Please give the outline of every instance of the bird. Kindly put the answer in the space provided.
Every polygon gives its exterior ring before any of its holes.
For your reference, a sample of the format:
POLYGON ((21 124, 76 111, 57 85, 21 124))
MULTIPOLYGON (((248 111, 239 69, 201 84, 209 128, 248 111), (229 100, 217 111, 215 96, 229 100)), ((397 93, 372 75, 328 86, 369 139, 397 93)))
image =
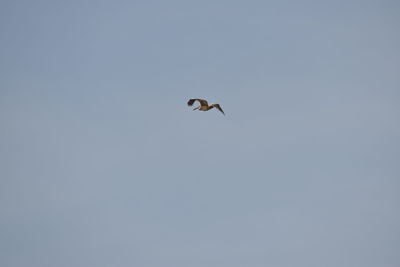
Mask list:
POLYGON ((224 115, 225 115, 224 111, 222 109, 219 104, 211 104, 209 105, 207 101, 203 99, 199 99, 195 98, 197 99, 191 99, 187 102, 188 106, 192 106, 196 100, 197 101, 200 103, 200 106, 197 107, 192 110, 196 110, 207 111, 209 110, 214 108, 214 107, 218 109, 224 115))

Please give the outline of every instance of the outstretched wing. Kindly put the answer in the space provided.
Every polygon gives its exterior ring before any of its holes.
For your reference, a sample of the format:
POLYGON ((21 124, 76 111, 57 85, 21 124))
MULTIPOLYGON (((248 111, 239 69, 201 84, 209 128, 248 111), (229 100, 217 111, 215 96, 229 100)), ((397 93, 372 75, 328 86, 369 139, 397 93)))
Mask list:
POLYGON ((212 106, 214 106, 216 108, 225 115, 224 111, 222 109, 219 104, 212 104, 212 106))
POLYGON ((187 106, 192 106, 195 101, 198 101, 199 102, 201 106, 208 106, 208 102, 206 100, 202 99, 190 99, 187 104, 189 105, 187 106))

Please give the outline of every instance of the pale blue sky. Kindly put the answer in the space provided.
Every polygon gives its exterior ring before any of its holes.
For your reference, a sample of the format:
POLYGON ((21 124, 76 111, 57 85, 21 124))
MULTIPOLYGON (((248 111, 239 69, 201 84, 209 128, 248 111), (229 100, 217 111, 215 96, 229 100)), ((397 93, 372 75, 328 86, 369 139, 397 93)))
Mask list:
POLYGON ((0 1, 0 265, 6 267, 85 267, 89 266, 144 267, 294 267, 396 267, 400 265, 400 30, 400 2, 394 1, 170 1, 0 1), (185 104, 191 97, 201 97, 222 104, 226 117, 215 110, 195 113, 185 104))

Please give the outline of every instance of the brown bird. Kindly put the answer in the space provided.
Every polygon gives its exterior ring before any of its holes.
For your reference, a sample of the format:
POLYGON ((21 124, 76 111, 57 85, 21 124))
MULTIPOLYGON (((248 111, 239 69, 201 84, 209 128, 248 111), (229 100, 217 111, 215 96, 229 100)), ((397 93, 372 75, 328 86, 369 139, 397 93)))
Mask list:
POLYGON ((223 110, 222 109, 219 104, 214 104, 208 105, 208 102, 206 100, 202 99, 190 99, 187 104, 189 105, 187 106, 192 106, 196 100, 197 101, 200 103, 200 106, 197 107, 192 110, 196 110, 207 111, 215 107, 216 108, 225 115, 223 110))

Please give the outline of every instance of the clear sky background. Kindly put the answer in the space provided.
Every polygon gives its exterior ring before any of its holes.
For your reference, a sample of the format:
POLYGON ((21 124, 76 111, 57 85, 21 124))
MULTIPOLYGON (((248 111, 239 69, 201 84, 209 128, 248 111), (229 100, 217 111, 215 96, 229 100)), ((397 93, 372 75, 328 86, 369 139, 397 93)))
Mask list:
POLYGON ((288 1, 20 1, 2 0, 0 6, 0 265, 4 267, 85 267, 89 266, 142 267, 294 267, 400 267, 400 1, 288 1), (211 103, 220 103, 227 116, 215 110, 200 112, 186 106, 187 99, 195 97, 207 98, 211 103))

